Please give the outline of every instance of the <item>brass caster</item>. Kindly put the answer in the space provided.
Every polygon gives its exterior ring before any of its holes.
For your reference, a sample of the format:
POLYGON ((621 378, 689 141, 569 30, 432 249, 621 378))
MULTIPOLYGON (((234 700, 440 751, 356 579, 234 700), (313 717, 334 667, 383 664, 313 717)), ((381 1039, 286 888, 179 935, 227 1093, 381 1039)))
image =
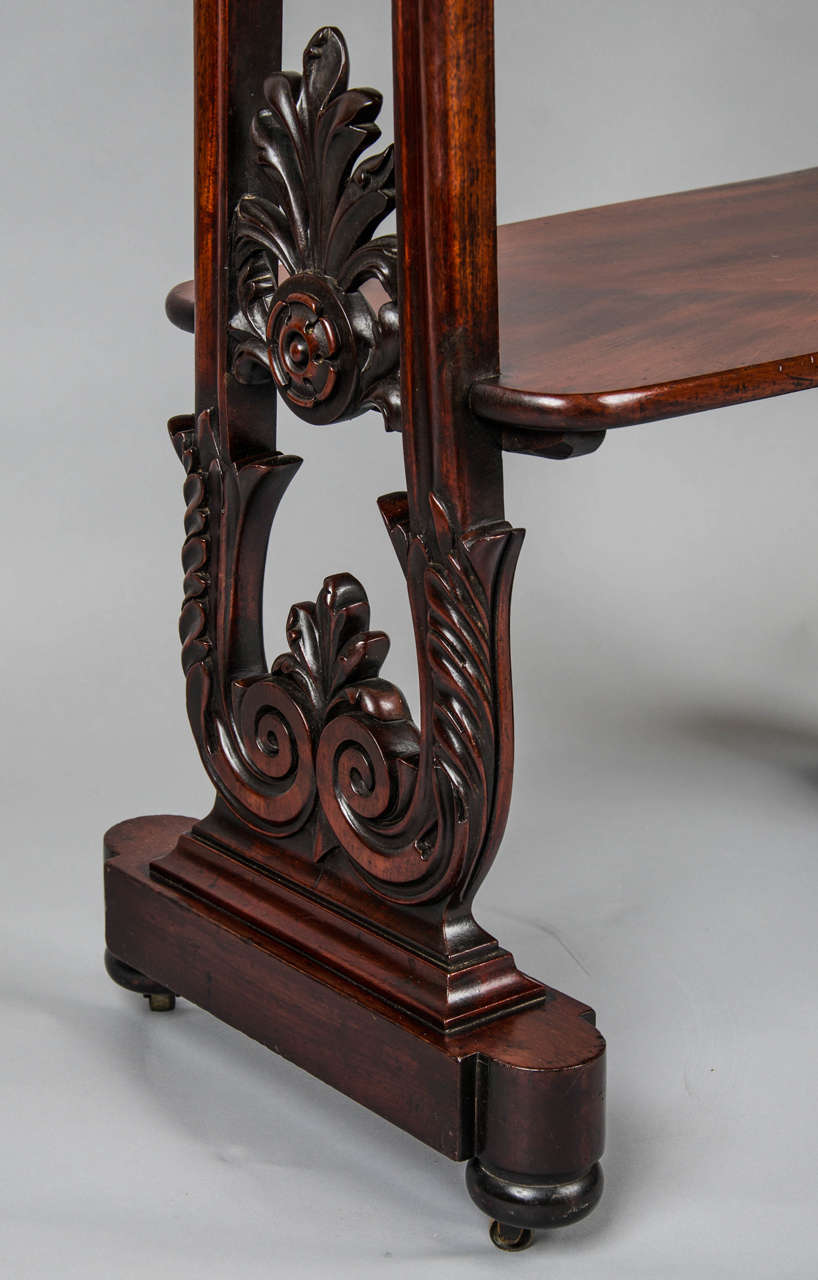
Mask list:
POLYGON ((106 949, 105 956, 105 967, 110 977, 126 990, 141 994, 148 999, 151 1011, 158 1012, 172 1011, 175 1007, 175 995, 171 992, 115 956, 106 949))
POLYGON ((530 1247, 534 1241, 534 1231, 530 1229, 506 1225, 494 1220, 491 1224, 489 1230, 490 1239, 495 1246, 504 1251, 515 1252, 524 1250, 530 1247))
POLYGON ((169 992, 154 992, 152 993, 145 993, 149 1003, 150 1010, 153 1012, 166 1012, 173 1011, 176 1003, 176 999, 175 995, 169 992))

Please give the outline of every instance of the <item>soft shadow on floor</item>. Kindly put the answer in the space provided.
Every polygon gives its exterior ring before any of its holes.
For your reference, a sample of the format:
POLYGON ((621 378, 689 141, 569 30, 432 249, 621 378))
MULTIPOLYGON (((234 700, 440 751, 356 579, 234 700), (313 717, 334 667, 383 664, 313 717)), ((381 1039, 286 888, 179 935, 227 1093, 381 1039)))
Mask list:
POLYGON ((666 726, 685 738, 699 740, 746 758, 758 760, 818 788, 818 726, 765 711, 738 708, 696 707, 683 711, 664 721, 666 726))
POLYGON ((117 988, 89 956, 55 957, 53 965, 41 964, 36 974, 20 973, 0 983, 0 1007, 44 1021, 51 1037, 69 1036, 79 1052, 92 1058, 96 1069, 108 1070, 125 1081, 154 1123, 176 1131, 226 1162, 289 1170, 320 1168, 322 1176, 355 1181, 373 1197, 380 1196, 384 1211, 395 1206, 405 1215, 456 1226, 469 1221, 468 1200, 461 1172, 442 1156, 275 1054, 181 999, 173 1013, 151 1014, 144 999, 117 988))

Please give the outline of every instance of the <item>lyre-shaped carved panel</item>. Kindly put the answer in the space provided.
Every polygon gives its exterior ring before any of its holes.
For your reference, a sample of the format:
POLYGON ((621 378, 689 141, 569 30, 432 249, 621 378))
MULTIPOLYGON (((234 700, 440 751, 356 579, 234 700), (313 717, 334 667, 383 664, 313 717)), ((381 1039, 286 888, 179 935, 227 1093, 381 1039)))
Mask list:
MULTIPOLYGON (((381 676, 389 639, 372 629, 364 587, 348 573, 329 576, 315 601, 293 606, 287 624, 288 649, 268 665, 262 638, 261 601, 268 538, 276 509, 300 462, 284 454, 232 458, 215 409, 170 425, 186 470, 185 600, 181 625, 190 717, 205 766, 224 804, 247 827, 306 863, 330 861, 360 892, 400 907, 427 904, 439 920, 465 911, 499 844, 508 810, 513 748, 508 632, 511 586, 523 534, 502 521, 462 529, 451 505, 438 493, 417 494, 425 513, 418 529, 412 525, 405 493, 382 498, 381 511, 406 577, 417 645, 421 706, 417 725, 400 690, 381 676)), ((365 160, 360 156, 376 138, 380 96, 373 90, 349 90, 347 49, 339 32, 324 27, 305 49, 303 74, 275 73, 265 84, 266 105, 251 121, 265 191, 240 198, 232 222, 231 294, 240 306, 231 324, 233 371, 242 377, 273 376, 288 403, 309 421, 325 422, 375 404, 391 415, 398 400, 394 238, 370 239, 395 200, 392 149, 365 160), (362 291, 374 279, 389 298, 376 313, 362 291)))

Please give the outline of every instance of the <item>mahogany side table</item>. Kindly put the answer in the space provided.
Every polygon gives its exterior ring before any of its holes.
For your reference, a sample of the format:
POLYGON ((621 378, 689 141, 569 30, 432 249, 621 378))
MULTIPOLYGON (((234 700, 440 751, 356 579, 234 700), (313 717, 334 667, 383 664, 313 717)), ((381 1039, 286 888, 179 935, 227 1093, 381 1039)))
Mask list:
POLYGON ((375 153, 380 94, 349 87, 347 47, 338 29, 323 27, 306 44, 301 74, 280 71, 282 0, 196 0, 196 276, 167 297, 170 320, 195 334, 196 412, 170 420, 170 436, 185 469, 184 597, 180 627, 190 726, 217 797, 206 818, 144 817, 121 823, 105 835, 106 964, 113 979, 167 1011, 181 994, 467 1167, 467 1185, 501 1249, 526 1248, 535 1229, 573 1223, 594 1208, 602 1189, 604 1046, 591 1009, 517 970, 512 955, 474 921, 471 902, 499 847, 510 802, 513 744, 508 605, 523 533, 504 520, 502 451, 562 460, 595 451, 609 429, 817 386, 818 170, 496 227, 492 0, 392 0, 396 147, 375 153), (270 665, 261 630, 262 585, 271 523, 301 460, 276 449, 276 396, 307 422, 324 427, 374 407, 402 437, 407 488, 378 502, 408 588, 418 659, 421 704, 416 722, 399 690, 381 673, 390 642, 372 627, 365 589, 349 573, 327 577, 315 600, 291 607, 284 650, 270 665), (398 236, 374 234, 397 207, 398 236))

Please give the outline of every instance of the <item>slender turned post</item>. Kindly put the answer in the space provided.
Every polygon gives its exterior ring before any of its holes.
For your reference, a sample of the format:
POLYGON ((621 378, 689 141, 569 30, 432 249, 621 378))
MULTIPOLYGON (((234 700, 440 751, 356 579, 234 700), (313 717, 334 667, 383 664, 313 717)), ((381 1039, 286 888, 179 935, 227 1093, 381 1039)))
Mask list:
POLYGON ((421 533, 429 523, 428 493, 433 490, 450 506, 463 529, 503 518, 501 451, 496 436, 474 417, 467 402, 472 382, 499 372, 494 106, 493 0, 393 0, 393 32, 401 317, 401 383, 404 447, 411 523, 421 533))
POLYGON ((263 86, 267 77, 281 65, 282 0, 195 0, 195 181, 196 203, 195 232, 195 316, 196 414, 217 407, 221 437, 235 462, 244 456, 275 451, 276 393, 273 384, 242 386, 228 371, 228 325, 234 301, 230 293, 229 249, 231 212, 245 189, 247 172, 255 149, 250 139, 250 119, 264 103, 263 86))

